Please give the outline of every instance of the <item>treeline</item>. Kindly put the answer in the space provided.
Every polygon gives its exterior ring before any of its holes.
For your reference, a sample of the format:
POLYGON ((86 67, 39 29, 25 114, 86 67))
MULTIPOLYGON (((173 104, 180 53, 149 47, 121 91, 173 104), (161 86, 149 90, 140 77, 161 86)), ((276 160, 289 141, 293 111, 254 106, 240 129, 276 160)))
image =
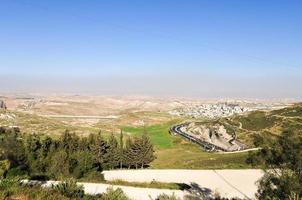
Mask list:
POLYGON ((95 178, 100 177, 103 169, 128 168, 142 168, 147 167, 149 163, 155 159, 154 153, 154 149, 149 137, 145 134, 139 137, 128 137, 124 140, 122 131, 117 139, 112 133, 108 139, 104 139, 101 134, 91 134, 87 137, 80 137, 67 131, 57 139, 48 136, 33 134, 29 135, 21 133, 18 129, 8 130, 0 128, 0 134, 1 138, 0 143, 0 171, 4 178, 8 172, 15 174, 25 173, 31 176, 43 176, 56 179, 70 177, 78 178, 89 177, 95 178))

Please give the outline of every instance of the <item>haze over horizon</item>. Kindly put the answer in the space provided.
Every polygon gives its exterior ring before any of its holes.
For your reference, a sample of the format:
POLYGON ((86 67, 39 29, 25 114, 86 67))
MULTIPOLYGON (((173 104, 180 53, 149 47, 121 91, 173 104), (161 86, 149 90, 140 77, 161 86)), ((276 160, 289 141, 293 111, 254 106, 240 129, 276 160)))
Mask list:
POLYGON ((293 98, 302 99, 302 62, 301 58, 302 46, 301 1, 259 1, 172 1, 86 1, 82 0, 72 1, 56 1, 2 0, 0 7, 0 92, 67 93, 110 95, 143 95, 218 98, 293 98))

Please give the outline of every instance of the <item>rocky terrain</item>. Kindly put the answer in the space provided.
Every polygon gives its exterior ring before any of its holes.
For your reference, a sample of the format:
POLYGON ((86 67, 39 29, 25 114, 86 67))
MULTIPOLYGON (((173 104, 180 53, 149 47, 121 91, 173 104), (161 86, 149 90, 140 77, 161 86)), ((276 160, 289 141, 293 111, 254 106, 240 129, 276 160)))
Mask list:
POLYGON ((220 124, 216 124, 212 126, 208 126, 204 124, 200 124, 193 122, 187 125, 182 127, 181 131, 190 135, 200 140, 214 145, 220 149, 222 149, 227 152, 244 150, 246 147, 245 145, 236 140, 236 136, 235 132, 229 133, 231 132, 227 132, 226 128, 222 125, 220 124))
MULTIPOLYGON (((248 112, 255 109, 265 108, 272 108, 274 102, 270 102, 254 100, 222 100, 190 99, 171 97, 153 97, 131 96, 91 96, 69 95, 51 95, 47 96, 41 95, 19 94, 21 95, 10 95, 2 96, 5 101, 5 105, 2 101, 2 107, 7 107, 8 111, 18 112, 22 113, 31 114, 41 117, 52 119, 71 125, 79 126, 91 126, 108 129, 112 129, 116 127, 125 126, 130 126, 137 127, 155 125, 165 123, 175 119, 183 120, 189 118, 216 118, 229 116, 248 112)), ((287 103, 279 102, 278 106, 283 106, 287 103)))

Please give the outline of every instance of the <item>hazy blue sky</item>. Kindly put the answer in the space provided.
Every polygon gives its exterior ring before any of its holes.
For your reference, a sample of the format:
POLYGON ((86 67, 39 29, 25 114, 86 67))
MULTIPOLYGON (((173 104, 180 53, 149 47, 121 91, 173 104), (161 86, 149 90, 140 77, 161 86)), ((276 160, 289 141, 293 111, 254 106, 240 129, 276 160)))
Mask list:
POLYGON ((152 0, 148 1, 136 0, 105 1, 91 0, 74 0, 70 1, 54 0, 45 1, 23 0, 0 0, 0 92, 63 92, 107 94, 175 95, 180 96, 215 97, 287 97, 302 98, 302 0, 284 0, 181 0, 152 0))

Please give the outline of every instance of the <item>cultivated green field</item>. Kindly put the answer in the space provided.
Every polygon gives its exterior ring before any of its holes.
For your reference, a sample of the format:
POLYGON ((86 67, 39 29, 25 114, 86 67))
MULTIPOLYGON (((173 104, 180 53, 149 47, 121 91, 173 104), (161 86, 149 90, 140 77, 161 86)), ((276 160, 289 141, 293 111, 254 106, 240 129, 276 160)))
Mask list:
POLYGON ((123 130, 128 133, 135 135, 141 134, 145 131, 147 132, 156 148, 156 153, 157 159, 151 163, 151 168, 162 169, 166 168, 175 169, 224 169, 229 168, 233 169, 246 168, 251 168, 245 163, 248 153, 225 154, 213 153, 209 153, 204 151, 196 145, 190 143, 184 140, 179 136, 174 136, 169 133, 169 128, 177 121, 173 121, 169 123, 142 128, 123 127, 123 130))

